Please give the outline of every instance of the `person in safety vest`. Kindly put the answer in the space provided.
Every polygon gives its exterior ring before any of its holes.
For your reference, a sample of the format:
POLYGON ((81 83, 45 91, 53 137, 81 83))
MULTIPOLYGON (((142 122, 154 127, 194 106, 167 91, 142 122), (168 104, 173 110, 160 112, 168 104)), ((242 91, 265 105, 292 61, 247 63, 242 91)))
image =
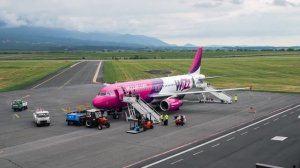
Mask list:
POLYGON ((165 114, 164 119, 164 125, 167 126, 168 125, 168 121, 169 117, 167 114, 165 114))
POLYGON ((238 96, 236 94, 234 97, 234 101, 236 104, 238 100, 238 96))
POLYGON ((160 115, 161 125, 163 125, 164 121, 164 115, 162 114, 160 115))

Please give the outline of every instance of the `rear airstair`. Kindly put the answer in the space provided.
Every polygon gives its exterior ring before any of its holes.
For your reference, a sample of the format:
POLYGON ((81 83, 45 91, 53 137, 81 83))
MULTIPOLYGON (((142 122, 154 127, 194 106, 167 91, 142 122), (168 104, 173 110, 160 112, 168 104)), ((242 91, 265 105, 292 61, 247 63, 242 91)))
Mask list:
MULTIPOLYGON (((223 103, 232 103, 232 98, 223 92, 208 92, 218 99, 223 103)), ((204 83, 201 88, 205 91, 209 91, 216 90, 215 88, 211 86, 204 82, 204 83)), ((205 94, 202 94, 204 98, 205 99, 206 99, 205 94)))
POLYGON ((136 116, 135 110, 144 116, 153 121, 153 123, 157 123, 161 122, 160 119, 160 114, 153 108, 143 100, 141 98, 137 99, 136 97, 123 97, 123 102, 127 103, 128 105, 128 114, 126 114, 127 121, 129 119, 135 119, 135 114, 136 116))

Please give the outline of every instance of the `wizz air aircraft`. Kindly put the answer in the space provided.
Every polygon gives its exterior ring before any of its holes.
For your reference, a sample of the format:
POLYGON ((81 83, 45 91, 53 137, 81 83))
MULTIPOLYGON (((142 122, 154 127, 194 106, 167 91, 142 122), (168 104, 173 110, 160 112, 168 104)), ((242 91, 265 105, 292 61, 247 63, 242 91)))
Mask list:
MULTIPOLYGON (((161 109, 165 111, 171 111, 178 110, 183 103, 181 99, 183 99, 185 95, 194 94, 200 94, 212 92, 219 92, 233 90, 243 90, 247 88, 218 89, 204 89, 208 87, 207 86, 204 80, 210 78, 200 73, 201 66, 202 52, 202 48, 198 48, 191 66, 188 72, 188 74, 184 75, 173 76, 161 78, 150 79, 134 81, 119 83, 108 85, 101 89, 98 94, 93 100, 93 106, 100 109, 104 109, 108 110, 119 109, 128 105, 122 101, 124 96, 131 92, 134 95, 138 95, 144 100, 148 103, 159 103, 161 109), (198 91, 190 91, 194 88, 198 88, 198 91)), ((231 103, 231 98, 230 100, 226 103, 231 103)))

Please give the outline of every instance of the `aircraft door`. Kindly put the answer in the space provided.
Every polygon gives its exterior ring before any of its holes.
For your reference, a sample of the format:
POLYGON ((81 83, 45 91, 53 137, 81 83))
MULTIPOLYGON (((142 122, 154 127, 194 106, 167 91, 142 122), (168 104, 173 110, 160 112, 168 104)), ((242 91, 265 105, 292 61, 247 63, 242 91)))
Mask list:
POLYGON ((122 88, 119 88, 115 91, 119 93, 117 95, 119 99, 120 100, 122 101, 124 96, 124 92, 122 88))

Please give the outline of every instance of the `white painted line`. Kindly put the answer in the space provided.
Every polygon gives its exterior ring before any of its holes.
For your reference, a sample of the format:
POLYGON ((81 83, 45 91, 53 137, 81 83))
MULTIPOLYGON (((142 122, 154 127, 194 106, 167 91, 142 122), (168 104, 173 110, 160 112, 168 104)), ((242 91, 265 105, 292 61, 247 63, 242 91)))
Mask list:
POLYGON ((97 81, 98 74, 102 63, 102 61, 100 61, 96 70, 94 77, 93 76, 93 81, 91 82, 95 83, 99 83, 97 81))
POLYGON ((225 141, 230 141, 236 138, 234 137, 232 137, 228 139, 225 141))
POLYGON ((272 121, 276 121, 280 118, 277 118, 272 121))
POLYGON ((183 161, 183 159, 180 159, 176 161, 169 164, 173 165, 179 162, 183 161))
POLYGON ((214 148, 220 145, 219 143, 217 144, 216 144, 210 147, 214 148))
POLYGON ((249 132, 244 132, 240 135, 244 135, 248 133, 249 132))
POLYGON ((286 117, 288 115, 283 115, 282 118, 286 117))
POLYGON ((256 130, 260 128, 261 127, 255 127, 254 130, 256 130))
POLYGON ((15 114, 13 115, 17 118, 19 118, 21 117, 17 114, 15 114))
POLYGON ((283 141, 289 137, 278 136, 276 136, 271 139, 272 140, 279 141, 283 141))
POLYGON ((194 156, 199 154, 205 151, 202 150, 193 154, 194 156))
POLYGON ((265 123, 263 124, 266 125, 270 124, 270 122, 269 122, 265 123))
POLYGON ((69 84, 72 79, 73 78, 70 79, 62 85, 59 89, 61 89, 68 84, 69 84))
POLYGON ((80 63, 82 62, 77 62, 77 63, 70 66, 70 68, 73 68, 74 67, 80 63))
POLYGON ((66 69, 59 73, 50 78, 39 84, 31 88, 34 89, 47 82, 60 75, 68 70, 72 68, 82 62, 79 62, 75 64, 66 69))
POLYGON ((298 105, 291 108, 290 108, 278 113, 266 118, 256 122, 244 127, 237 130, 221 136, 214 139, 198 145, 191 148, 187 149, 183 151, 170 156, 157 161, 147 165, 146 165, 141 168, 147 168, 158 164, 165 161, 173 158, 183 154, 189 152, 198 148, 206 145, 221 139, 229 136, 237 132, 239 132, 243 130, 253 126, 260 123, 277 116, 287 112, 300 106, 300 105, 298 105))

